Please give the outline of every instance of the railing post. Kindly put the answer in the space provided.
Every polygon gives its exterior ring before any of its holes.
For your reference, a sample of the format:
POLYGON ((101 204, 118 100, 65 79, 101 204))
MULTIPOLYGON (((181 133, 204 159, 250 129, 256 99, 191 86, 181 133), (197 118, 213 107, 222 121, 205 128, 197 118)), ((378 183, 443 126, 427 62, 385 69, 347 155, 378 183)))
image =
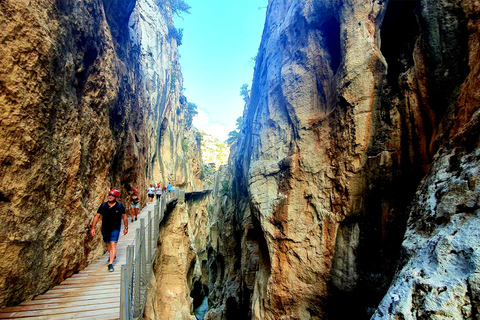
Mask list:
POLYGON ((127 287, 126 308, 127 320, 131 320, 132 319, 133 305, 133 300, 132 302, 133 294, 133 272, 134 254, 135 248, 134 250, 134 245, 128 245, 127 247, 126 256, 126 260, 127 278, 126 276, 127 283, 127 287))
MULTIPOLYGON (((145 218, 140 219, 140 238, 141 240, 139 253, 140 251, 140 257, 139 257, 141 262, 140 265, 141 266, 139 274, 141 278, 140 281, 140 290, 142 293, 142 295, 145 291, 146 287, 146 254, 145 249, 146 251, 145 245, 146 247, 145 222, 145 218)), ((143 301, 141 301, 142 306, 143 305, 143 301)))
POLYGON ((152 231, 151 233, 153 221, 151 219, 152 215, 152 211, 148 211, 148 221, 147 223, 148 227, 146 231, 147 249, 146 262, 149 263, 151 262, 152 256, 152 231))
MULTIPOLYGON (((135 250, 134 271, 134 287, 133 296, 134 294, 133 301, 133 316, 138 318, 140 311, 140 295, 141 263, 141 228, 136 230, 135 250)), ((142 223, 142 220, 139 221, 142 223)))
POLYGON ((155 225, 154 232, 154 244, 153 242, 154 248, 155 248, 157 244, 158 239, 159 223, 159 214, 160 212, 159 208, 161 204, 160 202, 156 209, 154 217, 154 227, 155 225))
POLYGON ((127 302, 128 296, 128 285, 129 287, 128 278, 128 269, 126 264, 125 264, 121 266, 121 286, 120 291, 121 289, 120 296, 120 320, 129 320, 128 315, 128 306, 127 302))

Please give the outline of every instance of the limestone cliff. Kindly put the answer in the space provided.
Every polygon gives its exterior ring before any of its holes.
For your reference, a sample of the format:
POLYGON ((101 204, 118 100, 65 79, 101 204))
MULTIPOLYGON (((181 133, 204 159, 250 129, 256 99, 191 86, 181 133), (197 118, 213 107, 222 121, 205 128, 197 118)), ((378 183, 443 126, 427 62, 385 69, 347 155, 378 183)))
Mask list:
POLYGON ((183 93, 183 79, 179 62, 176 40, 170 35, 174 22, 168 1, 150 0, 137 0, 137 4, 129 20, 131 42, 134 50, 139 52, 139 68, 143 81, 141 90, 145 104, 149 109, 147 121, 148 126, 149 144, 146 152, 148 153, 147 174, 151 183, 171 183, 189 190, 200 189, 202 185, 199 180, 200 156, 200 146, 185 119, 187 108, 187 101, 183 93))
POLYGON ((442 304, 454 301, 457 310, 451 315, 478 316, 478 287, 475 273, 479 270, 476 256, 479 240, 475 235, 479 196, 478 181, 478 65, 479 57, 478 20, 479 8, 476 1, 320 1, 272 1, 268 5, 266 23, 256 63, 250 103, 244 112, 242 130, 230 162, 230 196, 223 201, 220 234, 216 244, 220 249, 209 254, 209 263, 216 266, 209 272, 211 290, 207 319, 365 319, 370 317, 387 291, 376 317, 391 318, 412 313, 420 317, 421 309, 436 303, 425 315, 441 312, 442 304), (398 261, 400 269, 393 286, 389 289, 398 261), (408 220, 407 238, 401 246, 408 220), (441 285, 432 284, 442 278, 441 285))
POLYGON ((149 320, 160 319, 197 319, 193 314, 194 309, 198 307, 208 293, 207 250, 211 219, 208 213, 213 211, 209 207, 213 200, 209 192, 199 192, 187 195, 186 202, 180 202, 171 205, 160 225, 160 232, 158 244, 158 252, 155 261, 146 304, 144 318, 149 320))
POLYGON ((122 203, 134 187, 145 191, 147 183, 167 175, 180 184, 195 186, 190 157, 198 147, 194 146, 188 154, 180 147, 183 136, 191 136, 185 121, 185 98, 181 97, 182 80, 175 41, 165 30, 166 21, 173 21, 168 8, 155 7, 152 1, 143 0, 111 1, 92 0, 74 1, 10 1, 0 3, 0 174, 0 217, 4 231, 0 237, 0 307, 14 304, 38 294, 85 266, 103 252, 100 236, 89 239, 86 229, 110 187, 120 189, 122 203), (145 13, 145 7, 153 9, 145 13))

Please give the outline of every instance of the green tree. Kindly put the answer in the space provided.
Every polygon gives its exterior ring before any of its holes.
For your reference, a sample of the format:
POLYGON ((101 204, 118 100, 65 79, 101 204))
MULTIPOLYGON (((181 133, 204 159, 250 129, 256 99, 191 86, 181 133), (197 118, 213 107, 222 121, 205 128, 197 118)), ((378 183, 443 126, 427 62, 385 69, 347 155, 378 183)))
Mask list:
POLYGON ((226 141, 225 141, 228 145, 232 145, 237 140, 243 124, 243 118, 242 116, 236 119, 236 130, 232 131, 228 133, 228 137, 226 141))
POLYGON ((172 13, 183 19, 184 18, 180 15, 184 13, 190 14, 189 10, 191 9, 191 6, 187 4, 184 0, 156 0, 156 4, 161 7, 166 7, 164 6, 169 5, 172 11, 172 13))
POLYGON ((175 39, 177 43, 177 46, 181 46, 182 44, 183 32, 183 28, 178 28, 180 29, 175 28, 173 25, 169 25, 168 27, 169 35, 170 37, 175 39))
POLYGON ((240 117, 236 119, 236 130, 238 130, 240 132, 241 129, 243 124, 243 116, 240 116, 240 117))
POLYGON ((228 137, 226 141, 225 141, 228 145, 232 145, 233 143, 237 141, 239 133, 239 132, 235 130, 228 133, 228 137))
POLYGON ((186 119, 187 127, 190 127, 192 124, 193 119, 198 113, 196 104, 191 102, 187 102, 186 119))
POLYGON ((249 94, 250 90, 248 88, 248 83, 247 85, 246 83, 242 85, 240 89, 240 96, 242 96, 245 103, 247 103, 247 101, 249 94))
POLYGON ((170 0, 170 4, 172 11, 172 13, 183 19, 184 18, 180 15, 183 13, 185 13, 190 14, 189 10, 191 9, 191 6, 187 4, 184 0, 170 0))

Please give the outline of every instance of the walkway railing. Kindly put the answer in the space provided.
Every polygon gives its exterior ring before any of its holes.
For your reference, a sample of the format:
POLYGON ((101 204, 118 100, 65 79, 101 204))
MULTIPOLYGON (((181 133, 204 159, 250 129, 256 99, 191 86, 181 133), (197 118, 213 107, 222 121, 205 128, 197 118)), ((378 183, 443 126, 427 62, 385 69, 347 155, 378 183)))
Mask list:
POLYGON ((167 205, 171 201, 175 199, 180 199, 181 201, 185 199, 185 191, 175 190, 173 197, 167 200, 162 194, 161 200, 156 202, 152 216, 152 211, 148 212, 147 222, 144 217, 140 219, 140 228, 136 230, 136 234, 132 244, 127 246, 127 251, 126 264, 121 266, 121 285, 120 308, 120 320, 132 320, 143 316, 147 295, 147 290, 153 266, 157 253, 157 243, 159 235, 159 226, 164 217, 167 205))

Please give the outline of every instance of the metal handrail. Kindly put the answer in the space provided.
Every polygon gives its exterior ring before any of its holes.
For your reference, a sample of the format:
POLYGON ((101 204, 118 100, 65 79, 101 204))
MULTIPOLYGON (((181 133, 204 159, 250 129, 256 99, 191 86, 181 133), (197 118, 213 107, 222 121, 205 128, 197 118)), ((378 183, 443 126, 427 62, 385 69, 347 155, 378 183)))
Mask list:
MULTIPOLYGON (((167 205, 166 196, 162 196, 160 201, 155 202, 153 216, 151 211, 148 212, 147 224, 145 226, 145 218, 140 218, 140 228, 136 230, 136 234, 134 239, 131 244, 127 246, 127 263, 121 266, 121 285, 120 308, 120 320, 131 320, 141 317, 143 314, 146 302, 148 283, 151 275, 153 264, 157 255, 157 242, 159 235, 160 227, 160 223, 164 218, 167 205)), ((185 199, 185 192, 175 188, 174 195, 169 199, 185 199)))

